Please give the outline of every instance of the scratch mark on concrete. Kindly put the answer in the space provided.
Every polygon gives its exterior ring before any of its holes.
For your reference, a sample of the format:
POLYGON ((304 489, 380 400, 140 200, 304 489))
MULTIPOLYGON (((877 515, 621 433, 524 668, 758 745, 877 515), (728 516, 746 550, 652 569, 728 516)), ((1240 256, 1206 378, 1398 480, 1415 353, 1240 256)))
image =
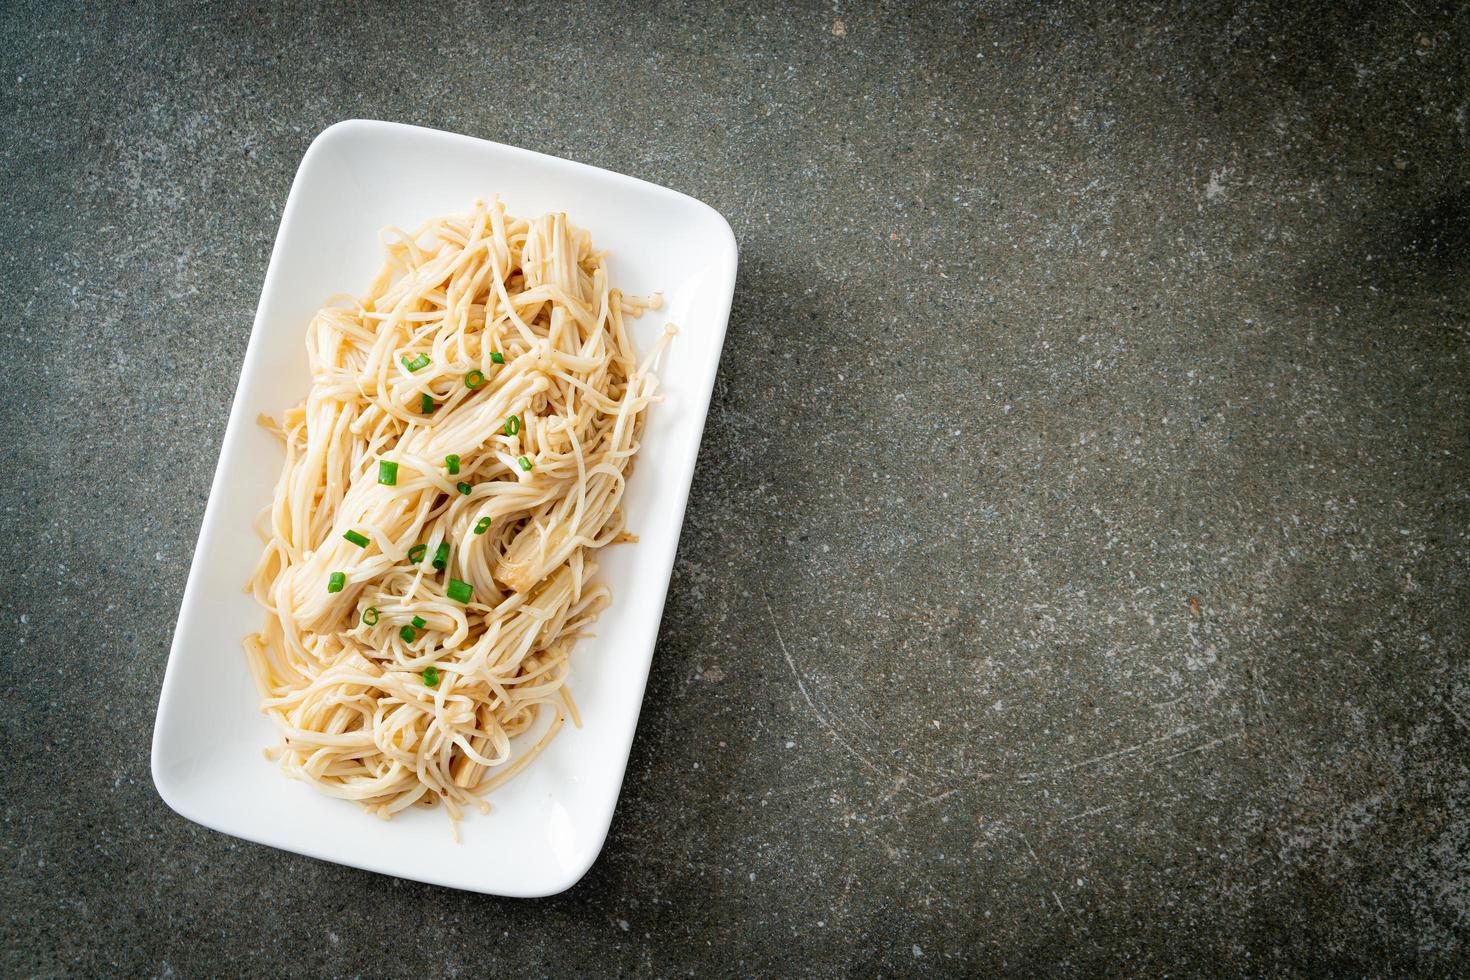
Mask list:
MULTIPOLYGON (((844 750, 870 770, 894 781, 895 792, 901 791, 914 795, 930 803, 939 802, 958 792, 959 787, 953 787, 941 793, 922 792, 906 785, 911 781, 918 782, 908 770, 896 765, 892 771, 874 762, 860 752, 828 717, 825 707, 812 694, 785 643, 768 597, 762 592, 762 598, 779 647, 806 704, 819 723, 844 750)), ((979 772, 972 775, 976 778, 985 779, 991 777, 989 773, 979 772)), ((931 768, 920 766, 932 775, 938 775, 931 768)), ((892 792, 884 800, 892 798, 892 792)))
POLYGON ((952 788, 938 795, 926 798, 925 804, 936 804, 958 793, 959 788, 952 788))
POLYGON ((1017 777, 1018 781, 1029 782, 1044 777, 1057 775, 1131 754, 1153 745, 1180 737, 1196 730, 1196 726, 1186 726, 1165 735, 1110 752, 1062 766, 1020 773, 1017 777))
POLYGON ((1234 739, 1242 737, 1244 732, 1236 732, 1166 756, 1159 760, 1155 765, 1161 765, 1181 756, 1209 750, 1234 739))
POLYGON ((1118 804, 1115 802, 1083 811, 1061 820, 1058 824, 1065 824, 1084 819, 1090 816, 1115 808, 1118 804))
MULTIPOLYGON (((886 769, 874 763, 851 745, 827 718, 819 704, 809 690, 802 675, 796 665, 782 636, 768 598, 763 594, 763 600, 781 651, 807 705, 820 724, 844 750, 869 769, 888 778, 894 778, 886 769)), ((896 789, 906 789, 903 779, 894 779, 896 789)))
POLYGON ((1017 827, 1017 832, 1020 836, 1028 851, 1034 863, 1041 868, 1041 863, 1026 834, 1017 827))

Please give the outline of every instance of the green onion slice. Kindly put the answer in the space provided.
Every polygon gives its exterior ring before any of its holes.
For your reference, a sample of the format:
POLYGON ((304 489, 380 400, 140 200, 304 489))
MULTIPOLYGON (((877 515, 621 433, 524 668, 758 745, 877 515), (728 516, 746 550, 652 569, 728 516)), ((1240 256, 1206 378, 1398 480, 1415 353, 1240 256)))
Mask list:
POLYGON ((399 464, 397 462, 385 460, 380 460, 379 464, 378 483, 383 485, 392 486, 396 485, 399 464))
POLYGON ((430 359, 426 354, 420 353, 411 360, 406 356, 401 358, 403 364, 410 373, 415 372, 426 366, 430 363, 430 359))
POLYGON ((441 571, 445 569, 450 549, 447 542, 441 542, 437 548, 432 561, 433 566, 437 569, 441 571))
POLYGON ((533 467, 531 460, 526 456, 522 455, 516 460, 523 471, 530 472, 533 467))
POLYGON ((484 384, 485 376, 483 372, 476 369, 471 371, 465 376, 464 383, 467 388, 473 390, 484 384))
POLYGON ((483 535, 488 530, 493 520, 489 517, 483 517, 474 527, 473 533, 477 535, 483 535))
POLYGON ((445 463, 447 471, 450 475, 457 475, 460 471, 461 456, 455 454, 450 454, 445 457, 445 463))
POLYGON ((408 559, 411 563, 416 564, 420 563, 423 559, 427 551, 427 544, 420 543, 410 548, 407 554, 408 559))
POLYGON ((491 359, 494 364, 505 364, 505 359, 503 353, 498 351, 496 351, 491 353, 491 359))
POLYGON ((400 629, 399 634, 402 639, 406 642, 413 642, 417 635, 413 626, 405 625, 400 629))
POLYGON ((426 686, 435 687, 438 685, 440 678, 440 673, 434 666, 428 666, 422 672, 422 677, 426 686))
POLYGON ((449 598, 461 603, 469 603, 473 593, 472 586, 462 581, 451 578, 446 589, 446 593, 449 598))
POLYGON ((472 489, 471 485, 465 482, 460 482, 455 486, 459 492, 464 495, 468 495, 471 493, 472 489))
POLYGON ((361 548, 366 548, 369 543, 369 539, 365 536, 355 530, 349 530, 342 536, 348 541, 361 548))
POLYGON ((514 436, 520 431, 521 425, 518 416, 512 415, 505 420, 504 427, 504 433, 509 436, 514 436))
POLYGON ((431 414, 437 407, 432 397, 427 393, 422 393, 420 400, 420 409, 423 414, 431 414))
POLYGON ((328 593, 340 593, 344 588, 346 581, 345 573, 340 571, 335 571, 330 574, 327 589, 328 593))
POLYGON ((420 616, 415 615, 411 621, 413 627, 420 629, 426 626, 426 621, 420 616))
POLYGON ((379 612, 376 607, 369 607, 363 610, 361 618, 363 623, 369 626, 377 625, 379 618, 379 612))

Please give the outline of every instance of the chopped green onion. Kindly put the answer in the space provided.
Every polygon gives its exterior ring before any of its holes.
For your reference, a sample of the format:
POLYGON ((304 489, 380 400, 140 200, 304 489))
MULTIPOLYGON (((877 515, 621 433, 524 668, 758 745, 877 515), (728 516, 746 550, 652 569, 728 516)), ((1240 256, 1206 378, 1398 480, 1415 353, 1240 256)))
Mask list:
POLYGON ((461 603, 469 603, 473 593, 472 586, 459 580, 451 578, 446 589, 446 593, 449 598, 461 603))
POLYGON ((416 638, 417 634, 413 626, 405 625, 400 629, 399 634, 402 639, 406 642, 413 642, 416 638))
POLYGON ((464 383, 467 388, 473 390, 484 384, 485 376, 483 372, 476 369, 471 371, 465 376, 464 383))
POLYGON ((348 541, 361 548, 366 548, 369 543, 369 538, 354 530, 349 530, 342 536, 348 541))
POLYGON ((491 359, 493 363, 500 364, 505 364, 505 359, 503 353, 498 351, 496 351, 491 353, 491 359))
POLYGON ((507 436, 514 436, 519 432, 521 425, 517 415, 509 416, 504 424, 504 431, 507 436))
POLYGON ((327 589, 328 593, 338 593, 342 591, 345 585, 346 579, 345 573, 340 571, 335 571, 330 574, 327 589))
POLYGON ((484 517, 475 525, 473 533, 477 535, 482 535, 488 530, 493 520, 489 517, 484 517))
POLYGON ((450 475, 457 475, 460 471, 461 456, 455 454, 445 456, 445 463, 447 471, 450 475))
POLYGON ((372 626, 377 624, 379 620, 379 612, 376 607, 369 606, 362 613, 362 622, 368 626, 372 626))
POLYGON ((427 551, 427 544, 420 543, 410 548, 407 554, 408 560, 415 565, 422 561, 427 551))
POLYGON ((441 542, 436 551, 433 558, 432 563, 435 568, 441 571, 445 569, 450 549, 447 542, 441 542))
POLYGON ((422 671, 422 675, 425 685, 431 687, 436 687, 440 679, 439 671, 434 666, 429 666, 422 671))
POLYGON ((420 401, 420 409, 422 413, 427 414, 432 413, 437 407, 432 397, 427 393, 422 393, 420 401))
POLYGON ((413 627, 420 629, 426 626, 426 621, 420 616, 415 615, 411 621, 413 627))
POLYGON ((471 493, 472 489, 471 485, 465 482, 460 482, 455 486, 459 492, 464 495, 468 495, 471 493))
POLYGON ((532 470, 533 465, 530 459, 526 456, 523 455, 518 457, 517 461, 522 470, 528 472, 532 470))
POLYGON ((405 356, 401 358, 402 362, 407 370, 412 373, 417 371, 426 366, 430 363, 430 359, 427 355, 420 353, 411 360, 405 356))
POLYGON ((396 485, 399 464, 397 462, 385 460, 380 460, 378 476, 378 483, 383 485, 392 486, 396 485))

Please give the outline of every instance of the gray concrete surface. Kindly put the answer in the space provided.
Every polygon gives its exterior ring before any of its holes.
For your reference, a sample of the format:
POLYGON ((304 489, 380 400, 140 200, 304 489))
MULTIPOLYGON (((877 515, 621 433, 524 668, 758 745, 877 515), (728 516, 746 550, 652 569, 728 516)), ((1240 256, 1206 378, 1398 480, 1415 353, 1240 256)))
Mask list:
POLYGON ((602 6, 377 5, 299 15, 277 6, 7 4, 0 11, 3 513, 0 948, 6 975, 434 975, 1126 973, 1453 973, 1466 968, 1470 921, 1470 464, 1470 137, 1470 8, 1414 0, 1384 4, 1054 5, 602 6), (317 130, 353 115, 439 126, 622 170, 703 198, 729 217, 743 249, 735 309, 632 763, 606 852, 581 885, 548 901, 499 900, 406 883, 244 844, 184 822, 155 796, 146 757, 168 643, 267 256, 296 162, 317 130))

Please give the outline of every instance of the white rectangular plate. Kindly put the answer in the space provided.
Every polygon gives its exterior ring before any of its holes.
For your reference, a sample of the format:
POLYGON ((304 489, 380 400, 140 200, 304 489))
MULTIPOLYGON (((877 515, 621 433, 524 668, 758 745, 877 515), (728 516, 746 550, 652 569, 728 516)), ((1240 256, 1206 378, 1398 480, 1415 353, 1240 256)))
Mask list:
POLYGON ((709 206, 671 190, 604 170, 486 141, 405 125, 356 120, 330 126, 308 148, 290 191, 261 297, 186 588, 162 689, 152 748, 152 774, 161 797, 181 815, 216 830, 302 854, 410 879, 507 896, 544 896, 569 888, 591 867, 607 834, 631 747, 729 314, 737 263, 736 241, 727 222, 709 206), (680 328, 660 367, 665 402, 652 406, 641 453, 625 497, 629 529, 642 537, 639 544, 606 549, 597 557, 614 597, 589 638, 575 647, 569 684, 582 713, 583 728, 565 727, 536 763, 491 796, 492 814, 468 816, 456 846, 443 809, 413 810, 386 822, 282 775, 261 753, 278 738, 259 708, 239 640, 261 626, 263 613, 243 589, 262 546, 251 528, 269 501, 283 459, 278 443, 254 422, 261 412, 276 416, 302 399, 310 386, 303 337, 311 316, 330 295, 365 291, 382 259, 377 233, 388 224, 412 228, 434 215, 465 211, 474 198, 498 195, 517 217, 562 210, 608 254, 613 284, 631 294, 663 293, 664 307, 632 322, 635 342, 646 352, 667 321, 680 328))

